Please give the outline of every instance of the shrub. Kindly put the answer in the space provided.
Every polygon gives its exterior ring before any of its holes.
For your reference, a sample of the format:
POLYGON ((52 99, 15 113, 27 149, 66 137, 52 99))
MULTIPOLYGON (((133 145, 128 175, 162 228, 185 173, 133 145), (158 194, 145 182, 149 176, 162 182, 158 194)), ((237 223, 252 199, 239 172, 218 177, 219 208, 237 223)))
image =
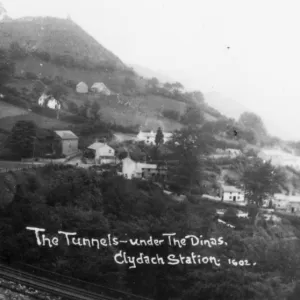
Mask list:
POLYGON ((49 62, 51 60, 51 56, 48 52, 42 51, 34 51, 32 54, 37 57, 46 62, 49 62))
POLYGON ((49 85, 53 83, 54 80, 52 78, 48 77, 43 77, 42 79, 41 77, 41 81, 46 85, 49 85))
POLYGON ((10 45, 10 52, 11 58, 16 59, 21 59, 27 56, 27 54, 26 50, 21 47, 18 42, 12 42, 10 45))
POLYGON ((56 118, 56 111, 51 109, 47 107, 43 107, 38 105, 33 105, 31 108, 33 112, 52 118, 56 118))
POLYGON ((6 148, 5 148, 0 151, 0 159, 3 160, 15 161, 19 161, 21 160, 21 156, 19 154, 13 153, 10 149, 6 148))
POLYGON ((32 72, 26 72, 25 74, 25 78, 31 80, 35 80, 39 77, 34 73, 32 72))
POLYGON ((172 120, 179 121, 180 117, 180 113, 178 111, 170 110, 165 110, 164 109, 163 114, 164 117, 172 120))

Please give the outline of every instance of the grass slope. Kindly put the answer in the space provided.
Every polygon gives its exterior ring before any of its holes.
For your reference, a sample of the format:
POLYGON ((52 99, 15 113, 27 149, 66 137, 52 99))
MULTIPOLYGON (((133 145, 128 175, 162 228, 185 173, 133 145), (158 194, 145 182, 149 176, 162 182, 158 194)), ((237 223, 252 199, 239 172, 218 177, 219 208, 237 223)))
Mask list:
POLYGON ((76 59, 86 59, 93 63, 99 63, 104 61, 116 64, 119 68, 123 69, 125 66, 119 58, 101 45, 91 36, 71 20, 62 19, 50 17, 27 17, 25 18, 17 19, 2 23, 0 29, 0 47, 8 48, 11 42, 17 41, 20 45, 25 47, 29 50, 47 51, 52 55, 69 55, 76 59))
POLYGON ((29 112, 25 109, 18 107, 2 101, 0 101, 0 119, 6 117, 12 117, 22 115, 27 115, 29 112))
MULTIPOLYGON (((42 128, 53 129, 64 129, 68 128, 71 124, 60 120, 50 118, 33 113, 28 112, 27 114, 11 115, 6 117, 0 118, 0 129, 4 129, 5 130, 10 131, 16 122, 22 120, 29 120, 35 122, 35 124, 42 128)), ((0 101, 0 109, 2 104, 0 101)))

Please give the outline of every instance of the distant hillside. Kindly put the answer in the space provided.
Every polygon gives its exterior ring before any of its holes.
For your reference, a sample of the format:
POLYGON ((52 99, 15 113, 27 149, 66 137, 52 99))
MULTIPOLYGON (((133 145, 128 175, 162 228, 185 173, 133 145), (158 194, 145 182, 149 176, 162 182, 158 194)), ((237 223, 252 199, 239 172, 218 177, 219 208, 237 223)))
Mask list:
POLYGON ((204 95, 205 96, 205 100, 207 103, 209 105, 220 111, 222 114, 230 118, 233 118, 237 120, 243 112, 248 111, 250 110, 241 104, 231 99, 222 97, 221 95, 215 92, 211 92, 204 95))
POLYGON ((76 60, 84 60, 87 62, 96 64, 105 62, 124 70, 125 64, 116 56, 100 44, 80 27, 71 20, 48 17, 26 17, 7 21, 2 23, 0 27, 0 48, 8 48, 12 42, 18 42, 20 46, 24 47, 29 51, 44 51, 48 53, 52 56, 59 55, 67 55, 76 60))
POLYGON ((155 71, 145 67, 135 64, 126 64, 131 67, 140 75, 146 78, 152 78, 154 77, 158 79, 159 81, 164 82, 173 82, 178 81, 158 71, 155 71))

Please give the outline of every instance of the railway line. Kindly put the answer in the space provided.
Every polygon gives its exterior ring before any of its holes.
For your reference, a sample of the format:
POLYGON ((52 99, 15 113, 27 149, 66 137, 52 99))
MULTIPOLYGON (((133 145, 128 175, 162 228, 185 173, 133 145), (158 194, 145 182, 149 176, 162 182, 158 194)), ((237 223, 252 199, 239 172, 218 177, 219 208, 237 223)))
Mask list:
POLYGON ((59 297, 63 300, 151 300, 146 298, 141 297, 127 293, 120 293, 115 297, 111 297, 104 294, 96 293, 92 292, 65 284, 54 281, 36 276, 23 271, 17 270, 13 268, 0 264, 0 275, 3 279, 11 281, 33 288, 42 292, 45 292, 59 297))

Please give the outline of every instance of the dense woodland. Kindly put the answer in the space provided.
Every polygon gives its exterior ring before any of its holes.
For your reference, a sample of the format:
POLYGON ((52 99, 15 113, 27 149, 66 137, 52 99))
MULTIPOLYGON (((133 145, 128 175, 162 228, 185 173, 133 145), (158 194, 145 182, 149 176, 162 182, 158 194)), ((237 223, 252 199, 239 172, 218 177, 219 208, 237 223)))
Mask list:
POLYGON ((43 168, 18 174, 18 185, 13 201, 1 209, 1 242, 0 254, 14 261, 22 261, 49 270, 104 285, 123 290, 157 299, 281 299, 292 292, 294 280, 298 278, 300 261, 298 244, 281 240, 278 236, 287 232, 300 236, 298 219, 285 220, 279 227, 270 222, 256 220, 256 212, 249 208, 253 217, 246 221, 237 218, 232 208, 224 216, 224 220, 237 226, 234 230, 216 222, 215 213, 216 205, 203 201, 194 204, 190 202, 178 203, 171 200, 154 184, 137 180, 129 181, 108 172, 103 178, 92 171, 81 170, 68 166, 48 166, 43 168), (99 250, 86 247, 67 246, 63 243, 53 248, 37 246, 34 234, 26 230, 27 226, 45 228, 48 233, 57 234, 58 230, 77 232, 80 237, 104 237, 109 233, 121 238, 127 237, 159 237, 161 233, 175 232, 181 237, 191 233, 205 238, 222 236, 229 245, 212 248, 189 245, 181 249, 174 247, 110 247, 99 250), (119 249, 124 249, 129 256, 142 252, 149 255, 159 254, 164 257, 172 253, 186 255, 193 251, 199 254, 219 257, 222 261, 222 267, 218 268, 212 265, 180 265, 174 266, 138 265, 136 269, 128 269, 128 266, 118 265, 113 261, 113 255, 119 249), (228 258, 239 260, 245 259, 258 263, 254 266, 243 267, 228 265, 228 258))

